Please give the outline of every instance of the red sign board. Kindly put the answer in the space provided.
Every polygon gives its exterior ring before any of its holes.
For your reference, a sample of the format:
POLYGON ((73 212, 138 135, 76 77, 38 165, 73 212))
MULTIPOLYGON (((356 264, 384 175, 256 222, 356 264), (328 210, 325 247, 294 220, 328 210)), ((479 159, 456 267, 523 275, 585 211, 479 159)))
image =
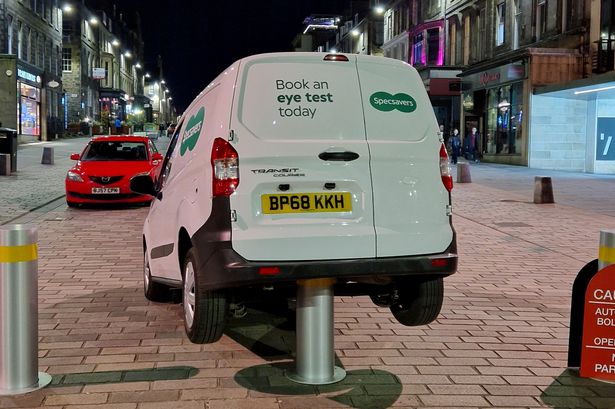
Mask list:
POLYGON ((591 280, 587 288, 585 295, 583 329, 580 376, 604 380, 615 381, 615 263, 599 271, 591 280))

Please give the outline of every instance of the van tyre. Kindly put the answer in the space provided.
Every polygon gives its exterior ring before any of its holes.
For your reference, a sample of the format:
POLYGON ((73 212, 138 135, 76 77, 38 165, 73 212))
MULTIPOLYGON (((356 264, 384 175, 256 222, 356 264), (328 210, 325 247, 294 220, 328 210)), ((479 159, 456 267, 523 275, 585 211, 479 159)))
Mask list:
POLYGON ((391 305, 390 309, 397 321, 403 325, 408 326, 417 326, 429 324, 436 319, 442 307, 444 292, 443 278, 438 278, 426 281, 415 281, 405 282, 403 287, 398 290, 399 297, 395 304, 391 305))
POLYGON ((151 301, 157 302, 161 302, 168 301, 170 297, 170 288, 164 284, 158 283, 152 280, 149 258, 147 248, 145 248, 144 251, 143 263, 144 283, 144 294, 147 299, 151 301))
POLYGON ((200 283, 200 278, 204 272, 196 269, 200 265, 196 250, 192 247, 188 252, 184 261, 183 274, 183 299, 184 321, 186 333, 191 342, 198 344, 212 343, 218 341, 223 334, 228 314, 229 304, 226 294, 222 291, 209 291, 204 289, 200 283))

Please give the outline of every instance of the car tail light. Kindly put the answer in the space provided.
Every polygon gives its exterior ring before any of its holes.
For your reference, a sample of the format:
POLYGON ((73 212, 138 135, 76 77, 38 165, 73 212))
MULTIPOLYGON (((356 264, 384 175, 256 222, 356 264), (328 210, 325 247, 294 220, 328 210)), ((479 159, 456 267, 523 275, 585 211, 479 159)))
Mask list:
POLYGON ((239 183, 239 174, 238 155, 235 149, 225 140, 221 138, 216 138, 213 144, 211 156, 211 161, 213 173, 212 188, 213 196, 229 196, 235 191, 239 183))
POLYGON ((441 179, 447 191, 451 192, 453 187, 453 180, 451 170, 449 165, 449 161, 447 152, 444 144, 441 144, 440 152, 439 154, 441 179))
POLYGON ((432 259, 431 262, 432 267, 438 267, 436 268, 446 267, 448 264, 448 259, 444 258, 435 258, 437 259, 432 259))

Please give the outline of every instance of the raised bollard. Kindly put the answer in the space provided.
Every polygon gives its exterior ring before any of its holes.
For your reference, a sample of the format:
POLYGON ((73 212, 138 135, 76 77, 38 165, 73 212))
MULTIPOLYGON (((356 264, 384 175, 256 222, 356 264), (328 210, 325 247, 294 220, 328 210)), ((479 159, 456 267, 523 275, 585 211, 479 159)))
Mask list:
POLYGON ((535 176, 534 195, 534 203, 537 204, 550 203, 554 203, 554 199, 552 186, 552 182, 550 177, 541 177, 535 176))
POLYGON ((53 165, 54 163, 54 148, 52 147, 43 147, 43 152, 41 164, 49 164, 53 165))
POLYGON ((333 304, 333 279, 298 280, 296 322, 296 347, 295 372, 286 374, 288 378, 297 383, 313 385, 321 385, 339 382, 345 378, 347 372, 342 368, 335 366, 333 304))
POLYGON ((598 264, 598 270, 600 270, 611 264, 615 264, 615 230, 601 230, 600 235, 599 251, 598 264))
POLYGON ((0 395, 15 395, 30 392, 44 387, 51 382, 51 376, 38 371, 38 295, 37 270, 38 266, 37 227, 30 225, 8 225, 0 227, 0 395))

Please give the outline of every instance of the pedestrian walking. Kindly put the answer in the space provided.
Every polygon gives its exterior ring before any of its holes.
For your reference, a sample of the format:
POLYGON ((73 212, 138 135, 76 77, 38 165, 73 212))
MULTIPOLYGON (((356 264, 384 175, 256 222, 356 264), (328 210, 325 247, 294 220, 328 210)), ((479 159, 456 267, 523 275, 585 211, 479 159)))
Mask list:
POLYGON ((478 164, 477 149, 477 144, 479 135, 476 127, 472 127, 470 133, 468 133, 466 137, 464 146, 466 154, 466 159, 473 161, 478 164))
POLYGON ((121 121, 119 117, 117 117, 114 122, 115 130, 115 134, 117 135, 121 134, 121 121))
POLYGON ((162 137, 164 132, 165 127, 164 127, 163 123, 160 123, 159 126, 159 137, 162 137))
POLYGON ((453 135, 449 138, 450 143, 450 147, 452 155, 452 162, 453 164, 457 164, 458 160, 459 155, 460 157, 461 151, 461 141, 459 136, 459 132, 457 128, 456 127, 453 131, 453 135))

